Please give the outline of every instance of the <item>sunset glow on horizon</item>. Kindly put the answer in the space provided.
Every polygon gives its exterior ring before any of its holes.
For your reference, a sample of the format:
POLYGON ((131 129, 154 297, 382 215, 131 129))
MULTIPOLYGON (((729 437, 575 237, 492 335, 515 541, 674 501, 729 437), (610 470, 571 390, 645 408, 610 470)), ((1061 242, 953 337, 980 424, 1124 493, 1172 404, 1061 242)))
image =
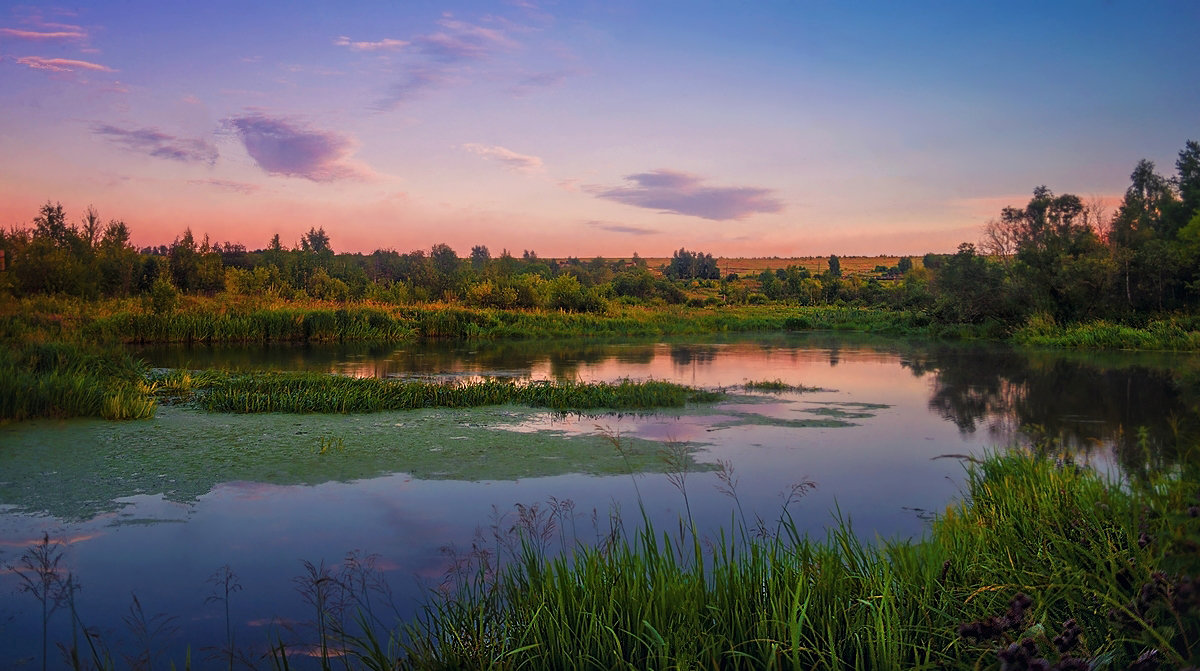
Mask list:
POLYGON ((668 256, 680 246, 726 256, 923 254, 978 240, 985 221, 1006 205, 1023 205, 1038 184, 1116 206, 1137 160, 1148 157, 1168 174, 1184 141, 1200 138, 1200 5, 1194 2, 920 3, 431 2, 166 4, 142 1, 69 5, 0 4, 0 226, 28 226, 44 202, 61 202, 73 222, 91 205, 103 217, 128 222, 136 246, 168 244, 184 230, 261 249, 275 233, 290 245, 311 227, 324 227, 338 252, 424 249, 443 241, 465 257, 472 245, 552 256, 668 256))

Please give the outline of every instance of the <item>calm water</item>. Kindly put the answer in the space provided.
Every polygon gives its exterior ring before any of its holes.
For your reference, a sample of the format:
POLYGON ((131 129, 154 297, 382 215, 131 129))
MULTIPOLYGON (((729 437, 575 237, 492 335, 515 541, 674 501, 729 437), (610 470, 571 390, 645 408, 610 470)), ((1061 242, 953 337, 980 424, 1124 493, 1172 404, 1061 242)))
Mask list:
MULTIPOLYGON (((865 538, 920 535, 929 513, 942 509, 960 490, 962 467, 944 454, 978 454, 990 447, 1033 441, 1072 450, 1104 468, 1134 472, 1175 459, 1175 446, 1197 440, 1200 359, 1165 355, 1081 355, 846 336, 814 335, 654 342, 483 343, 391 348, 318 347, 164 348, 139 351, 152 365, 164 367, 317 370, 358 376, 447 378, 489 376, 595 380, 655 378, 731 390, 723 402, 647 415, 565 416, 513 407, 397 412, 350 416, 208 415, 183 407, 163 407, 155 419, 141 422, 43 421, 0 427, 0 565, 13 566, 44 533, 63 544, 61 564, 83 587, 75 598, 82 623, 100 630, 118 659, 141 648, 125 618, 135 593, 147 617, 173 617, 151 644, 159 660, 181 659, 188 644, 196 660, 224 639, 224 614, 207 579, 227 564, 244 588, 230 599, 237 642, 250 655, 260 654, 270 636, 303 644, 312 611, 295 587, 304 560, 338 566, 349 551, 375 556, 404 618, 449 570, 451 554, 516 522, 516 504, 559 509, 554 539, 591 541, 604 534, 614 516, 637 520, 639 498, 653 520, 667 530, 686 512, 679 478, 664 473, 663 453, 674 451, 695 523, 706 535, 729 523, 736 503, 720 490, 719 465, 731 470, 747 518, 774 522, 797 482, 817 484, 788 508, 801 527, 819 535, 838 509, 865 538), (746 380, 778 380, 821 390, 770 394, 740 391, 746 380)), ((0 573, 0 668, 13 667, 40 656, 40 606, 11 570, 0 573)), ((71 637, 69 612, 62 608, 51 616, 52 639, 71 637)))

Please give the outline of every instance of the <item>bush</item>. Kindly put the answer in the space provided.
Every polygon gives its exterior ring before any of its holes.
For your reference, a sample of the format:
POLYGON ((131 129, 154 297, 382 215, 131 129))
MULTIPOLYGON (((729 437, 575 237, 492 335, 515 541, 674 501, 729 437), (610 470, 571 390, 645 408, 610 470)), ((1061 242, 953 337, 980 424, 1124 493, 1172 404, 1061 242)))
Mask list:
POLYGON ((155 314, 168 314, 174 311, 178 304, 178 292, 172 284, 164 278, 160 277, 154 281, 151 290, 151 305, 152 309, 155 314))

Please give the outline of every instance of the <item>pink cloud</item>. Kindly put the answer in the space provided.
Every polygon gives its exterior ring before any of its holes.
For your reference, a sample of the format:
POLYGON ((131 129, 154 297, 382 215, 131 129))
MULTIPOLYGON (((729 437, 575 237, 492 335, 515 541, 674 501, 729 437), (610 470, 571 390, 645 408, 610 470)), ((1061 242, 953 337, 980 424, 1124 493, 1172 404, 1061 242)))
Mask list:
POLYGON ((45 58, 33 56, 17 58, 17 62, 30 68, 55 72, 73 72, 79 70, 87 70, 105 72, 117 72, 112 68, 91 62, 79 60, 58 58, 45 58))
POLYGON ((614 233, 642 236, 643 235, 653 235, 658 234, 658 231, 636 226, 620 224, 611 222, 593 220, 586 222, 586 225, 602 230, 614 233))
POLYGON ((472 143, 468 143, 461 146, 465 149, 486 159, 498 161, 506 167, 512 170, 528 173, 539 172, 543 169, 543 162, 540 157, 520 154, 501 146, 491 146, 472 143))
POLYGON ((406 41, 388 38, 373 42, 369 41, 353 41, 349 38, 345 36, 340 36, 334 41, 334 45, 347 47, 354 51, 398 51, 411 43, 406 41))
POLYGON ((500 49, 514 48, 516 44, 499 30, 479 26, 449 18, 445 18, 438 22, 445 30, 415 37, 413 43, 421 53, 435 60, 451 63, 480 59, 500 49))
POLYGON ((60 30, 45 32, 18 29, 6 28, 0 28, 0 35, 11 38, 23 40, 38 41, 67 40, 79 40, 86 39, 87 35, 83 30, 75 26, 65 26, 66 30, 60 30))
POLYGON ((225 190, 243 194, 247 194, 256 193, 262 190, 261 186, 256 184, 229 180, 217 179, 195 179, 187 181, 189 184, 210 186, 225 190))
POLYGON ((700 176, 685 172, 661 169, 645 173, 629 175, 624 178, 633 185, 608 188, 592 186, 585 189, 597 197, 630 205, 678 214, 696 216, 717 221, 742 219, 755 213, 774 213, 783 210, 783 203, 773 196, 775 190, 753 187, 724 187, 707 185, 700 176))
POLYGON ((329 182, 348 179, 365 179, 371 176, 370 170, 348 160, 356 144, 351 137, 332 131, 317 130, 287 119, 270 117, 259 112, 230 118, 226 121, 238 134, 251 157, 267 174, 305 178, 315 182, 329 182))

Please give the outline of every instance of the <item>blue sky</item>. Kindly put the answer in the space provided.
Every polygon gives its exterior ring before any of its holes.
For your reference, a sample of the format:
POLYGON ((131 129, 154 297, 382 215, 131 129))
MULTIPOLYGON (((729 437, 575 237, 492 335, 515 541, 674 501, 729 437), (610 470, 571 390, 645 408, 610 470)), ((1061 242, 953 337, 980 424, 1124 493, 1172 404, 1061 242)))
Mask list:
POLYGON ((1116 203, 1138 158, 1150 158, 1167 174, 1185 140, 1200 138, 1200 2, 925 3, 786 2, 766 3, 571 2, 185 3, 124 2, 65 5, 0 3, 0 183, 0 225, 26 225, 44 201, 59 201, 76 216, 88 205, 131 224, 138 244, 168 243, 185 228, 256 248, 276 233, 292 241, 311 226, 324 226, 338 250, 415 249, 446 241, 463 254, 474 244, 554 255, 665 255, 683 245, 721 255, 904 254, 954 250, 1006 204, 1022 204, 1036 185, 1116 203))

